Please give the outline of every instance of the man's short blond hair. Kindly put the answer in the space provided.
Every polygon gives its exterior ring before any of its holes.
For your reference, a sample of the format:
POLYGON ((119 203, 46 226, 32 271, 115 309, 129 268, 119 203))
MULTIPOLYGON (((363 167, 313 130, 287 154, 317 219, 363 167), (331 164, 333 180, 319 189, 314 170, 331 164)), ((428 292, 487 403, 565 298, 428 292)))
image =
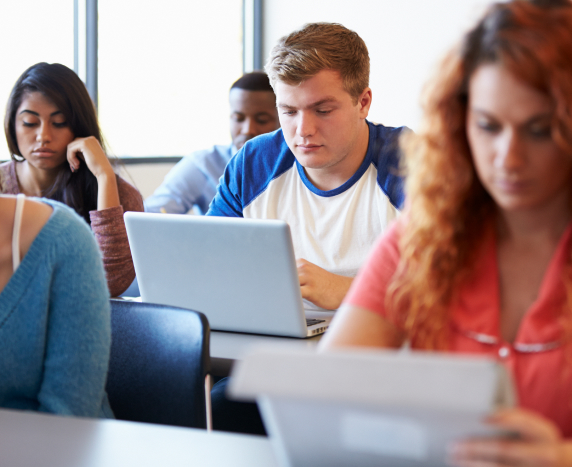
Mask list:
POLYGON ((301 29, 281 38, 272 50, 265 68, 274 89, 277 81, 292 85, 296 85, 314 76, 323 70, 333 70, 339 72, 345 89, 356 102, 363 91, 368 87, 370 67, 368 50, 364 42, 358 34, 337 23, 311 23, 306 25, 301 29))

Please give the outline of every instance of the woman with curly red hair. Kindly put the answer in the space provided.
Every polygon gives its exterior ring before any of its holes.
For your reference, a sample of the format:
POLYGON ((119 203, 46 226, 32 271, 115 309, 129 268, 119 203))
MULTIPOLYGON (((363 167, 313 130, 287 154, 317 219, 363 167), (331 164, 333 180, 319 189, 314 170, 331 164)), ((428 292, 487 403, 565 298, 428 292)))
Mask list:
POLYGON ((381 238, 352 287, 322 344, 322 349, 350 346, 398 347, 408 340, 412 348, 484 354, 501 358, 513 374, 521 408, 496 414, 490 422, 522 433, 519 440, 470 440, 458 443, 453 450, 452 463, 465 466, 536 465, 572 465, 572 421, 572 4, 569 0, 537 1, 516 0, 494 5, 445 60, 427 92, 424 104, 425 117, 421 130, 406 143, 407 199, 405 212, 389 232, 381 238))

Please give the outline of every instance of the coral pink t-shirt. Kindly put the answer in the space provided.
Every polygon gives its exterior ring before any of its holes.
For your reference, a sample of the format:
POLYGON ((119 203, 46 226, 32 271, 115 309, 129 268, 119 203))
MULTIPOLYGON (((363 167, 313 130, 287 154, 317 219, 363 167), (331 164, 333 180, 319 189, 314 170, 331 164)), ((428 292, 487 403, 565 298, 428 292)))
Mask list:
MULTIPOLYGON (((570 344, 561 345, 562 331, 560 319, 566 299, 565 288, 562 279, 563 268, 571 250, 572 228, 570 224, 561 239, 546 271, 536 300, 527 311, 520 324, 515 341, 511 343, 504 341, 500 334, 500 306, 499 283, 495 235, 485 237, 472 277, 460 290, 459 297, 452 306, 451 335, 450 351, 489 355, 503 361, 511 372, 515 382, 520 406, 539 412, 556 423, 565 437, 572 437, 572 354, 570 344)), ((358 275, 345 299, 345 303, 364 308, 386 317, 385 302, 385 290, 398 265, 400 256, 398 246, 399 230, 403 225, 398 221, 380 238, 358 275)))

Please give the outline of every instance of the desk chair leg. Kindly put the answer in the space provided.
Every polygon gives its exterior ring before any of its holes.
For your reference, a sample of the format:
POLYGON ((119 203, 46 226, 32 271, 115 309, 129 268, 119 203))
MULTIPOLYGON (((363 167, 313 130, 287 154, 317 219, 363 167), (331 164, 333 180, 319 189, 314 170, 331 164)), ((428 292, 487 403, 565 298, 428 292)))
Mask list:
POLYGON ((212 419, 211 396, 211 392, 212 386, 211 375, 207 374, 205 378, 205 397, 206 419, 207 431, 212 431, 212 419))

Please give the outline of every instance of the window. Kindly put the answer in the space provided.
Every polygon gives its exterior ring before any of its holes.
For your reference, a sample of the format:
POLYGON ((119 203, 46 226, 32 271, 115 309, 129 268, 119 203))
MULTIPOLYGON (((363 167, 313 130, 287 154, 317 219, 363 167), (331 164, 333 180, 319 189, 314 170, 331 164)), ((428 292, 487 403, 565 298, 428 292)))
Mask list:
MULTIPOLYGON (((2 70, 0 74, 0 100, 3 120, 5 106, 14 83, 25 70, 32 65, 39 62, 59 62, 73 69, 74 65, 74 9, 73 0, 52 2, 44 0, 28 0, 24 2, 3 2, 0 17, 0 53, 2 70)), ((0 159, 4 160, 10 157, 4 137, 0 146, 0 159)))
POLYGON ((111 153, 120 156, 156 156, 183 155, 195 150, 230 142, 228 123, 228 91, 232 82, 242 75, 242 0, 212 0, 208 2, 182 2, 178 0, 145 1, 140 0, 99 0, 98 50, 98 104, 100 123, 111 153))

